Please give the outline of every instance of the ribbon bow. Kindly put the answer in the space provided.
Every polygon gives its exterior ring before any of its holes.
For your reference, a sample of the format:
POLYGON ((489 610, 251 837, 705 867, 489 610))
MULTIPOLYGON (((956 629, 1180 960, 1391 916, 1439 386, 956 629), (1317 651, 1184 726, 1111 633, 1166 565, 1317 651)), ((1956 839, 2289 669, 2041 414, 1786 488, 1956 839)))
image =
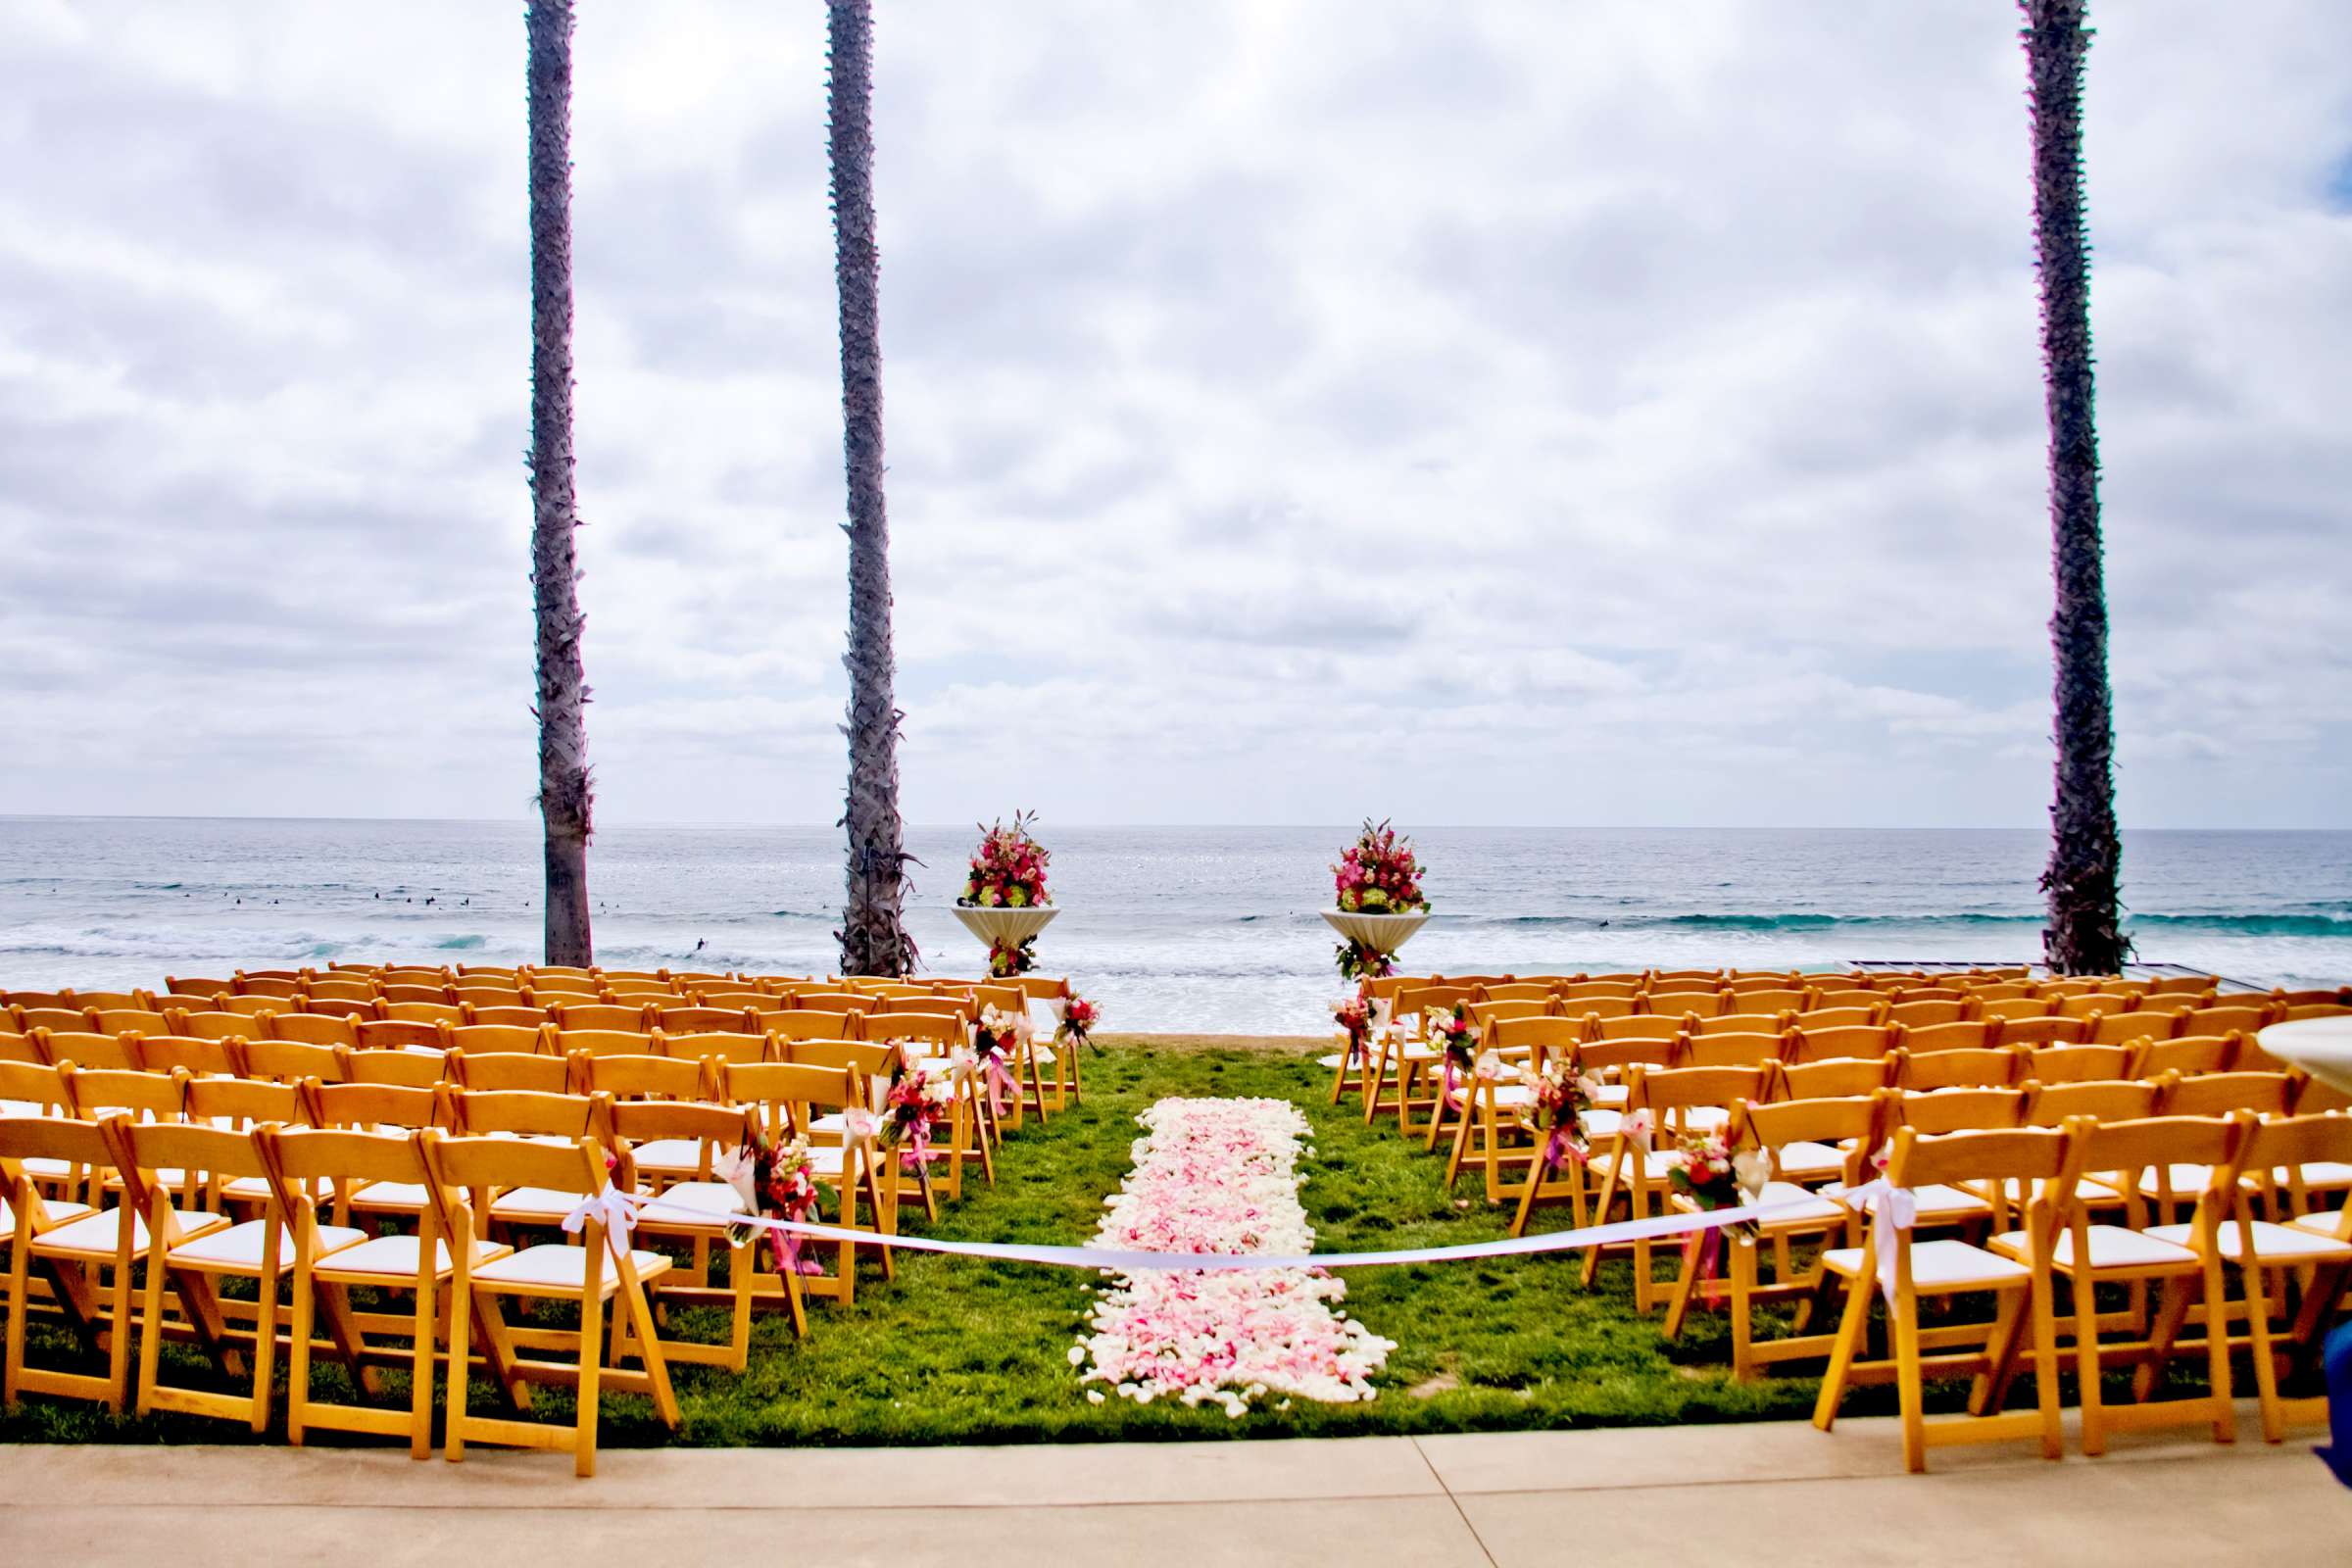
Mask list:
POLYGON ((1873 1225, 1871 1243, 1876 1258, 1877 1278, 1884 1297, 1891 1304, 1896 1291, 1895 1231, 1909 1232, 1916 1222, 1917 1200, 1910 1189, 1895 1186, 1888 1178, 1883 1175, 1850 1189, 1830 1188, 1823 1191, 1850 1208, 1872 1214, 1873 1225))
POLYGON ((637 1218, 637 1210, 645 1200, 636 1195, 622 1192, 609 1179, 600 1192, 583 1198, 564 1218, 561 1228, 567 1234, 579 1234, 590 1217, 597 1219, 603 1227, 607 1243, 615 1257, 626 1256, 637 1218))

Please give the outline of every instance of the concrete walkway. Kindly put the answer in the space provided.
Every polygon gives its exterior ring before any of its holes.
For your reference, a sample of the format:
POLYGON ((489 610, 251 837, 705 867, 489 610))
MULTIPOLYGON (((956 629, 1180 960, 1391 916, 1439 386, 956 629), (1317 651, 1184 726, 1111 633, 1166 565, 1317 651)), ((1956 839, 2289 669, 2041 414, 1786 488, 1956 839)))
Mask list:
POLYGON ((2194 1438, 2124 1439, 2107 1458, 2047 1463, 2016 1446, 1936 1451, 1930 1476, 1903 1475, 1892 1422, 1856 1419, 1829 1437, 1797 1424, 1347 1440, 928 1449, 607 1450, 595 1481, 574 1481, 567 1457, 475 1449, 460 1467, 377 1449, 0 1446, 0 1563, 37 1565, 468 1564, 790 1562, 1125 1567, 1132 1564, 1540 1565, 1633 1554, 1724 1562, 2033 1565, 2352 1562, 2352 1501, 2300 1441, 2274 1449, 2249 1436, 2228 1449, 2194 1438))

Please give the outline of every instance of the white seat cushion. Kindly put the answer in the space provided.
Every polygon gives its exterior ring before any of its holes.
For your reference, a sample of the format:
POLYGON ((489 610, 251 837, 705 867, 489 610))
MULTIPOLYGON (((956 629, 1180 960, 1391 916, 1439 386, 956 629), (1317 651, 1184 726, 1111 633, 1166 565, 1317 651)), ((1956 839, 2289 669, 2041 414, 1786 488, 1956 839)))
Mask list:
POLYGON ((1599 1106, 1621 1107, 1625 1104, 1629 1092, 1627 1086, 1620 1084, 1602 1084, 1597 1087, 1591 1096, 1592 1103, 1599 1106))
POLYGON ((2352 1163, 2337 1161, 2314 1161, 2300 1167, 2301 1178, 2306 1188, 2329 1191, 2352 1188, 2352 1163))
POLYGON ((722 1181, 690 1181, 678 1183, 661 1192, 656 1200, 662 1204, 701 1211, 707 1218, 695 1219, 663 1211, 645 1213, 640 1224, 653 1228, 717 1231, 749 1212, 739 1192, 729 1183, 722 1181))
POLYGON ((1580 1120, 1588 1139, 1613 1138, 1619 1134, 1623 1120, 1623 1111, 1593 1108, 1582 1113, 1580 1120))
POLYGON ((2340 1213, 2332 1211, 2322 1211, 2297 1216, 2290 1222, 2293 1226, 2325 1236, 2333 1237, 2338 1229, 2342 1218, 2340 1213))
MULTIPOLYGON (((1913 1285, 1921 1290, 1945 1291, 1991 1288, 2029 1279, 2031 1273, 2025 1265, 1979 1248, 1954 1240, 1913 1241, 1911 1248, 1913 1285)), ((1823 1250, 1820 1261, 1832 1272, 1850 1279, 1860 1267, 1862 1249, 1843 1248, 1823 1250)))
POLYGON ((1535 1091, 1526 1086, 1517 1084, 1498 1084, 1494 1087, 1494 1102, 1499 1107, 1507 1108, 1534 1104, 1535 1091))
MULTIPOLYGON (((119 1237, 119 1223, 124 1210, 118 1206, 93 1213, 86 1213, 36 1238, 33 1250, 40 1253, 65 1252, 105 1256, 115 1255, 119 1237)), ((202 1211, 187 1211, 175 1216, 184 1235, 193 1237, 225 1227, 230 1222, 222 1216, 202 1211)), ((149 1238, 143 1217, 133 1215, 132 1241, 134 1255, 143 1254, 149 1238)))
MULTIPOLYGON (((57 1200, 46 1200, 43 1207, 53 1223, 60 1224, 90 1212, 86 1204, 57 1200)), ((5 1198, 0 1198, 0 1242, 7 1242, 13 1235, 16 1217, 5 1198)))
POLYGON ((254 1176, 230 1178, 221 1184, 220 1191, 222 1197, 241 1200, 260 1201, 267 1200, 270 1195, 270 1184, 266 1178, 254 1176))
POLYGON ((631 1147, 632 1161, 638 1169, 664 1172, 697 1170, 700 1164, 702 1145, 699 1139, 653 1139, 631 1147))
POLYGON ((1728 1108, 1715 1106, 1690 1106, 1683 1109, 1679 1114, 1685 1126, 1693 1133, 1707 1133, 1720 1130, 1728 1124, 1729 1118, 1728 1108))
MULTIPOLYGON (((416 1279, 419 1258, 419 1239, 413 1235, 395 1235, 362 1242, 319 1262, 318 1271, 323 1277, 364 1276, 375 1281, 393 1282, 416 1279)), ((435 1239, 434 1259, 437 1274, 446 1278, 454 1263, 446 1240, 435 1239)), ((475 1242, 475 1257, 480 1261, 503 1255, 511 1250, 497 1244, 475 1242)))
POLYGON ((499 1196, 491 1204, 490 1212, 493 1218, 511 1221, 552 1223, 562 1221, 590 1195, 527 1186, 511 1189, 499 1196))
MULTIPOLYGON (((2178 1200, 2194 1200, 2213 1179, 2213 1167, 2198 1163, 2174 1163, 2168 1166, 2171 1195, 2178 1200)), ((2152 1199, 2158 1198, 2162 1191, 2156 1171, 2152 1168, 2142 1174, 2138 1183, 2139 1196, 2152 1199)), ((2252 1190, 2259 1186, 2258 1180, 2249 1174, 2240 1177, 2240 1186, 2252 1190)))
POLYGON ((1958 1188, 1942 1184, 1927 1184, 1913 1190, 1917 1218, 1921 1221, 1942 1221, 1989 1213, 1991 1206, 1986 1200, 1958 1188))
POLYGON ((423 1184, 388 1182, 374 1182, 360 1188, 351 1195, 350 1202, 352 1207, 390 1212, 420 1212, 429 1199, 423 1184))
POLYGON ((1780 1174, 1786 1179, 1799 1180, 1836 1178, 1843 1173, 1845 1156, 1842 1152, 1825 1144, 1806 1141, 1796 1141, 1782 1146, 1776 1151, 1780 1174))
POLYGON ((45 1156, 35 1156, 22 1161, 22 1169, 25 1175, 41 1180, 56 1180, 68 1178, 74 1174, 74 1166, 68 1161, 45 1156))
MULTIPOLYGON (((583 1247, 549 1244, 528 1248, 474 1269, 473 1282, 484 1286, 532 1287, 578 1291, 584 1286, 588 1250, 583 1247)), ((651 1279, 671 1267, 670 1259, 662 1253, 632 1249, 629 1254, 641 1279, 651 1279)), ((616 1271, 608 1265, 603 1272, 601 1295, 610 1298, 617 1289, 616 1271)))
MULTIPOLYGON (((252 1220, 218 1230, 171 1250, 171 1261, 260 1273, 267 1220, 252 1220)), ((320 1246, 318 1256, 328 1255, 366 1241, 366 1233, 357 1229, 321 1225, 318 1230, 320 1246)), ((279 1266, 292 1266, 296 1250, 290 1227, 280 1229, 278 1240, 279 1266)))
POLYGON ((809 1123, 809 1130, 812 1135, 821 1135, 826 1134, 839 1135, 847 1132, 847 1120, 845 1112, 831 1112, 815 1118, 809 1123))
MULTIPOLYGON (((2294 1226, 2256 1221, 2253 1226, 2253 1239, 2258 1256, 2266 1261, 2306 1261, 2322 1259, 2335 1260, 2352 1257, 2352 1246, 2294 1226)), ((2243 1241, 2238 1220, 2225 1221, 2217 1228, 2217 1249, 2223 1257, 2235 1261, 2243 1256, 2243 1241)), ((2151 1227, 2146 1234, 2185 1246, 2195 1227, 2187 1223, 2151 1227)))
MULTIPOLYGON (((2122 1226, 2092 1225, 2086 1228, 2091 1270, 2161 1267, 2180 1267, 2184 1272, 2197 1266, 2197 1255, 2186 1247, 2122 1226)), ((2027 1232, 2016 1229, 1993 1237, 1987 1246, 2004 1255, 2025 1260, 2029 1255, 2027 1232)), ((2052 1263, 2060 1269, 2071 1269, 2076 1261, 2072 1228, 2060 1230, 2053 1249, 2052 1263)))

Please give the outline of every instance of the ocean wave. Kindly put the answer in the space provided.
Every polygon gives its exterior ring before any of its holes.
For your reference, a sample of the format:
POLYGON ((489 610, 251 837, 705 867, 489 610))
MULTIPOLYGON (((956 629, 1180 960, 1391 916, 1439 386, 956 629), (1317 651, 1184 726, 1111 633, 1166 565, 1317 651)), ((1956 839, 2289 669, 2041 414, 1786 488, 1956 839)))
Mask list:
POLYGON ((445 938, 432 945, 438 951, 479 951, 487 946, 488 937, 478 934, 467 934, 445 938))
MULTIPOLYGON (((1690 931, 1808 932, 1835 930, 2038 928, 2045 920, 2044 914, 1984 912, 1838 914, 1808 911, 1648 914, 1628 914, 1606 917, 1561 914, 1448 915, 1439 912, 1431 927, 1480 927, 1690 931)), ((2126 913, 2126 928, 2224 936, 2280 936, 2352 939, 2352 915, 2321 913, 2192 912, 2126 913)))

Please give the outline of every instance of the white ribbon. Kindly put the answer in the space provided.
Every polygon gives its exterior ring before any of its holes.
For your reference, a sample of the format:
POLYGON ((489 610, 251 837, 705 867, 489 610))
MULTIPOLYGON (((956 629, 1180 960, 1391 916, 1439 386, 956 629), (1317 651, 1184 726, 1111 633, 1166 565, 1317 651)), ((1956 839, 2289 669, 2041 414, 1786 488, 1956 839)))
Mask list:
MULTIPOLYGON (((1696 1213, 1672 1213, 1520 1238, 1438 1248, 1292 1255, 1159 1252, 1082 1247, 957 1242, 758 1216, 728 1216, 732 1221, 803 1238, 1010 1261, 1121 1272, 1370 1267, 1538 1254, 1685 1235, 1811 1207, 1814 1198, 1808 1197, 1696 1213)), ((655 1199, 641 1202, 642 1213, 708 1220, 708 1211, 685 1209, 655 1199)))
POLYGON ((1895 1231, 1909 1232, 1914 1226, 1917 1213, 1916 1196, 1908 1189, 1895 1186, 1883 1174, 1871 1181, 1849 1189, 1835 1184, 1822 1190, 1822 1195, 1836 1199, 1850 1208, 1872 1214, 1873 1225, 1871 1241, 1876 1259, 1877 1278, 1885 1298, 1891 1304, 1896 1291, 1895 1231))
POLYGON ((638 1211, 648 1200, 636 1195, 622 1192, 609 1179, 599 1194, 584 1198, 563 1218, 562 1229, 567 1234, 580 1234, 587 1219, 596 1218, 603 1225, 608 1245, 616 1258, 628 1253, 638 1211))

